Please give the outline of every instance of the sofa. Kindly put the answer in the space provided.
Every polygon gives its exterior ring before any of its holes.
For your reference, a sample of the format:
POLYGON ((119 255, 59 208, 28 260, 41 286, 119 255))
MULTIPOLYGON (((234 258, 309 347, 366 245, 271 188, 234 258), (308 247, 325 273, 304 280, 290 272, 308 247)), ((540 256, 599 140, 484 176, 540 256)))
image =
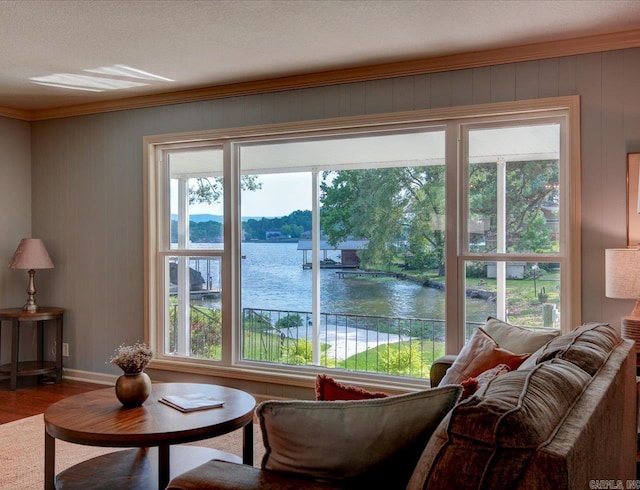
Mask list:
POLYGON ((602 488, 602 484, 622 485, 636 478, 637 406, 635 343, 622 339, 609 324, 583 324, 568 334, 548 338, 534 353, 516 353, 522 330, 498 342, 483 329, 479 329, 458 356, 438 361, 435 370, 444 373, 439 386, 423 392, 359 401, 271 401, 260 403, 256 412, 261 424, 266 452, 260 468, 214 460, 174 478, 167 487, 172 490, 213 489, 229 490, 272 489, 376 488, 437 489, 447 488, 518 489, 573 489, 602 488), (487 368, 492 362, 489 350, 499 362, 487 368))

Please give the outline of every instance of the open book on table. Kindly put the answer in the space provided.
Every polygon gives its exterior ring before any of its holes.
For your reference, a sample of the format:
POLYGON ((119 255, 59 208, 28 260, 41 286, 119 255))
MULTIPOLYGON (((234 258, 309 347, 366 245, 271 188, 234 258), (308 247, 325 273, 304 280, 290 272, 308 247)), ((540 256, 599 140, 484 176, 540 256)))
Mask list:
POLYGON ((192 393, 194 394, 179 395, 166 395, 159 399, 160 402, 172 407, 183 412, 188 412, 223 407, 224 402, 201 393, 192 393))

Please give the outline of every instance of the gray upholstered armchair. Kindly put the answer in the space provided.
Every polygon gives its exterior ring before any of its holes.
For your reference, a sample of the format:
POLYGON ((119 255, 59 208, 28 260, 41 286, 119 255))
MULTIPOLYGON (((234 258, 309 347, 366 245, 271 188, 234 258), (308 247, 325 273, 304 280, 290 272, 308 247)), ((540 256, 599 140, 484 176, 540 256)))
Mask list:
POLYGON ((435 360, 432 365, 430 371, 430 375, 431 387, 437 387, 444 376, 448 368, 452 365, 455 360, 457 356, 455 355, 445 355, 435 360))

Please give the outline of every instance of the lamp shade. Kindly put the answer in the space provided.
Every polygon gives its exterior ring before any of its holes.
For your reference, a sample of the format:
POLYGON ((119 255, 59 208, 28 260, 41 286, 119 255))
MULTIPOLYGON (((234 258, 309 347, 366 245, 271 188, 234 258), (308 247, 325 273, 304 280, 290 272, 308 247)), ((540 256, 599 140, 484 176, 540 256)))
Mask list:
POLYGON ((629 299, 640 299, 640 249, 636 248, 621 248, 619 249, 605 249, 605 273, 606 277, 605 290, 605 295, 610 298, 629 299))
POLYGON ((18 269, 47 269, 55 267, 51 260, 42 240, 35 238, 23 238, 20 242, 9 264, 9 268, 18 269))

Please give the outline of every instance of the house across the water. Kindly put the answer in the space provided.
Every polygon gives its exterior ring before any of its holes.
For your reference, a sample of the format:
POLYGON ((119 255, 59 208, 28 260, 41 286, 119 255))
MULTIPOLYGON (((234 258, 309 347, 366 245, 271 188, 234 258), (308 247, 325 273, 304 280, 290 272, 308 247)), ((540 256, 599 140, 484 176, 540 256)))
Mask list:
MULTIPOLYGON (((338 243, 334 246, 330 244, 326 239, 321 239, 320 244, 320 249, 322 256, 320 262, 320 268, 347 269, 355 269, 360 267, 360 259, 356 253, 360 250, 364 250, 368 244, 368 240, 348 240, 338 243)), ((309 238, 308 240, 299 240, 297 250, 302 251, 303 255, 302 265, 304 269, 308 269, 312 268, 311 257, 311 246, 312 242, 309 238)))

